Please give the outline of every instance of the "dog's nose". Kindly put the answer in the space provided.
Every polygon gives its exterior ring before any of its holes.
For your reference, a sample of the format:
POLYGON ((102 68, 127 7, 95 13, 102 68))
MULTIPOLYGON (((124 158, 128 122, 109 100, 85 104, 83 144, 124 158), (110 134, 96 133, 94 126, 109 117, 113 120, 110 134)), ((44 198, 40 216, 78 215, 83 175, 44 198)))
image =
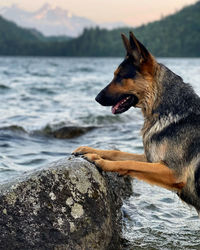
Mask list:
POLYGON ((113 96, 109 94, 108 87, 104 88, 96 97, 95 100, 100 104, 104 106, 112 106, 114 102, 113 97, 113 96))
POLYGON ((110 99, 108 97, 107 88, 105 88, 101 91, 100 92, 96 97, 95 100, 100 104, 104 106, 110 106, 110 99))
POLYGON ((101 94, 102 90, 96 97, 95 99, 97 102, 101 104, 102 96, 102 92, 101 94))

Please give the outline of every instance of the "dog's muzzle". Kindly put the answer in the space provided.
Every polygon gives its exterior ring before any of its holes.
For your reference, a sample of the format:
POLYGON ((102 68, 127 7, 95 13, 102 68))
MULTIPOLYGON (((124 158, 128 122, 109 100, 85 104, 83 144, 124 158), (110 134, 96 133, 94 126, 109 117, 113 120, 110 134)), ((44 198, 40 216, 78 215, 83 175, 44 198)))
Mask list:
POLYGON ((103 106, 110 106, 114 105, 116 97, 113 97, 110 93, 109 95, 108 89, 107 87, 105 88, 101 91, 100 92, 96 97, 95 100, 100 104, 103 106))

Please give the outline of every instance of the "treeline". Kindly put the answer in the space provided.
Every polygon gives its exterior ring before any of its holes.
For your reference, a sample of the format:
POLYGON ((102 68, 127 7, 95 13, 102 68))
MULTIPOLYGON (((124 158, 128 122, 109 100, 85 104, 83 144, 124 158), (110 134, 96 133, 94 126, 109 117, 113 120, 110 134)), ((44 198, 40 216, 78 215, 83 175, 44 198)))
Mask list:
POLYGON ((117 29, 110 31, 97 29, 86 29, 80 37, 74 40, 69 41, 65 51, 66 55, 75 56, 75 55, 82 56, 120 56, 124 55, 124 51, 119 33, 129 34, 129 30, 133 30, 136 36, 154 55, 162 57, 200 57, 200 0, 195 4, 184 8, 180 11, 174 14, 161 19, 161 20, 144 25, 134 29, 129 28, 117 29))
POLYGON ((72 39, 65 37, 45 37, 40 33, 35 30, 31 30, 20 28, 15 24, 0 17, 0 55, 15 55, 48 56, 94 56, 98 57, 103 56, 110 56, 115 57, 124 55, 124 49, 121 42, 120 33, 128 34, 129 30, 132 30, 139 39, 155 56, 164 57, 200 57, 200 0, 197 3, 186 7, 174 14, 157 21, 135 28, 122 28, 109 31, 105 29, 94 28, 92 29, 85 29, 83 33, 78 38, 72 39))
POLYGON ((11 55, 9 56, 15 55, 24 56, 28 55, 33 56, 48 56, 55 55, 58 53, 60 46, 65 45, 71 38, 65 36, 53 37, 55 36, 50 37, 46 37, 41 33, 34 29, 28 29, 22 28, 17 25, 13 22, 7 20, 0 16, 0 55, 11 55))

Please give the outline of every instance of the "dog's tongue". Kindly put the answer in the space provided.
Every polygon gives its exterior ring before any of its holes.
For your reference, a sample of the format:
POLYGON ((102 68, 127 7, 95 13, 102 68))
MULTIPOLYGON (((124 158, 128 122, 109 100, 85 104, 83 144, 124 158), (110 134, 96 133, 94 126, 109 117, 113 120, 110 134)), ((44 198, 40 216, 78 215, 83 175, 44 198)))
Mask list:
POLYGON ((125 98, 123 99, 116 104, 117 105, 112 106, 111 110, 114 115, 117 111, 119 107, 122 103, 124 103, 125 98))
POLYGON ((115 114, 120 104, 120 102, 116 104, 117 105, 112 106, 111 110, 113 114, 115 114))

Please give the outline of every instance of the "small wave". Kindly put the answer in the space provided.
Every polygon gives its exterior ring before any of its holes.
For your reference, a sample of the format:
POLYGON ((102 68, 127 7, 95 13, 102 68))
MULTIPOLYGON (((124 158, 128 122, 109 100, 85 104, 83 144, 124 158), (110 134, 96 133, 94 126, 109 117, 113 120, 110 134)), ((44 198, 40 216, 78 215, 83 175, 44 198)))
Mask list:
POLYGON ((3 154, 0 154, 0 172, 7 171, 16 171, 17 169, 17 165, 11 160, 12 159, 3 154))
POLYGON ((110 115, 91 115, 90 113, 90 115, 80 118, 83 123, 87 124, 104 125, 108 125, 118 123, 122 123, 127 122, 131 120, 130 117, 126 116, 110 115))
POLYGON ((0 84, 0 90, 9 90, 11 88, 3 84, 0 84))
POLYGON ((35 131, 34 132, 35 135, 43 135, 53 137, 59 139, 70 139, 75 138, 87 133, 88 132, 98 127, 92 126, 66 126, 59 128, 54 128, 49 125, 47 125, 44 129, 35 131))
POLYGON ((26 72, 33 76, 40 77, 50 77, 52 76, 48 73, 34 72, 27 71, 29 72, 26 72))
POLYGON ((53 62, 49 62, 49 65, 52 66, 58 67, 60 65, 57 63, 53 62))
POLYGON ((94 72, 94 69, 86 67, 79 67, 81 68, 76 69, 78 68, 72 69, 69 71, 73 73, 76 72, 77 74, 77 72, 81 73, 79 72, 84 72, 89 73, 94 72))
POLYGON ((24 161, 19 163, 19 165, 26 166, 39 166, 37 165, 41 164, 45 162, 45 159, 44 159, 38 158, 40 159, 32 159, 24 161))
POLYGON ((45 88, 41 87, 41 88, 36 87, 32 87, 30 90, 32 94, 37 94, 37 93, 50 95, 54 95, 55 93, 55 91, 49 88, 45 88))
POLYGON ((87 73, 95 71, 91 68, 83 67, 78 69, 80 70, 78 71, 83 72, 87 72, 87 73))
POLYGON ((59 139, 70 139, 75 138, 81 136, 94 129, 98 128, 100 127, 94 126, 78 126, 74 125, 66 126, 60 126, 60 127, 57 125, 51 126, 53 125, 48 125, 41 129, 32 131, 28 131, 22 127, 17 125, 12 125, 8 126, 2 127, 0 129, 0 132, 5 133, 3 132, 8 132, 20 134, 28 134, 32 136, 44 136, 51 137, 59 139))
POLYGON ((23 127, 16 125, 11 125, 9 126, 2 127, 1 126, 0 131, 9 131, 14 132, 17 133, 15 132, 23 133, 27 133, 27 132, 23 127))

